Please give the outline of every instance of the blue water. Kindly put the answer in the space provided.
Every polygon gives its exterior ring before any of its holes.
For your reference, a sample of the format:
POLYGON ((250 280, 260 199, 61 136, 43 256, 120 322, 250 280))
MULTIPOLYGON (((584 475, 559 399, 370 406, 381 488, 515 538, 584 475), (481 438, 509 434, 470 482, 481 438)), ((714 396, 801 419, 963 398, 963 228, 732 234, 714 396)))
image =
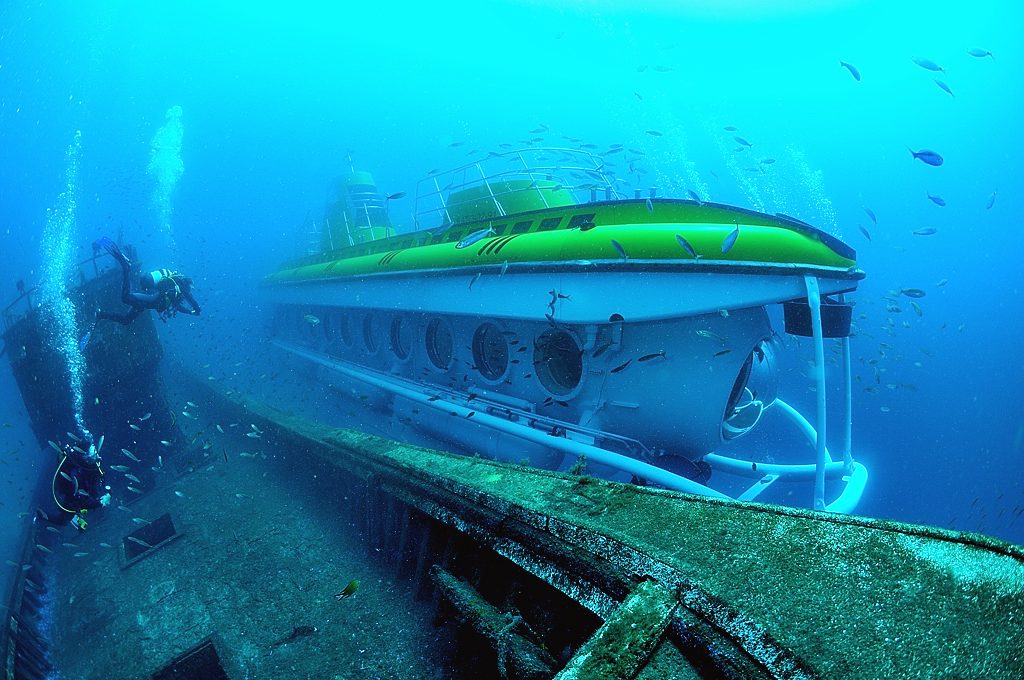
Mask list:
MULTIPOLYGON (((214 356, 221 368, 245 360, 262 337, 255 283, 284 258, 305 251, 304 218, 319 215, 351 153, 357 165, 373 172, 383 192, 409 191, 430 169, 461 165, 469 152, 530 139, 541 125, 548 143, 568 144, 562 135, 605 146, 617 143, 646 152, 640 185, 683 198, 689 189, 710 200, 794 215, 840 236, 856 248, 867 277, 857 294, 855 453, 873 474, 860 513, 987 533, 1023 544, 1024 426, 1020 256, 1024 238, 1020 225, 1023 143, 1021 138, 1024 5, 1006 0, 942 7, 926 2, 787 2, 774 9, 751 9, 747 2, 577 3, 508 2, 457 5, 376 3, 342 11, 332 3, 293 3, 272 13, 250 3, 32 3, 13 0, 0 7, 0 273, 1 303, 14 296, 14 281, 41 282, 55 265, 43 253, 48 214, 68 187, 68 148, 81 131, 71 259, 88 257, 93 238, 122 233, 153 266, 172 265, 196 277, 203 318, 175 320, 161 330, 169 347, 187 357, 214 356), (920 316, 899 296, 900 312, 887 312, 884 296, 904 288, 921 288, 920 316), (907 148, 938 150, 946 162, 937 168, 913 159, 907 148), (912 59, 929 58, 945 70, 931 73, 912 59), (858 82, 839 62, 852 63, 863 77, 858 82), (972 57, 972 47, 992 51, 993 57, 972 57), (739 153, 735 135, 753 145, 739 153)), ((31 479, 51 463, 36 450, 7 362, 0 369, 0 437, 5 515, 23 511, 31 479)), ((787 375, 787 399, 809 410, 814 398, 800 378, 801 358, 787 375)), ((396 223, 411 225, 412 198, 391 205, 396 223)), ((16 534, 13 523, 0 522, 5 540, 16 534)))

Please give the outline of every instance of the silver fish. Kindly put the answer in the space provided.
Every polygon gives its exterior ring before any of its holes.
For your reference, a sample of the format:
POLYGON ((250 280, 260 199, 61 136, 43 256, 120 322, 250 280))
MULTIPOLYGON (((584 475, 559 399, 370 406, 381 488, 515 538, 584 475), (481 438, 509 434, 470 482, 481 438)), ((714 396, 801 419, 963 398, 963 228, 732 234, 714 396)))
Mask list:
POLYGON ((911 59, 915 64, 927 70, 935 72, 942 72, 945 70, 933 61, 925 58, 915 58, 911 59))
POLYGON ((727 254, 734 246, 737 241, 740 231, 738 223, 735 228, 723 241, 721 248, 722 254, 727 254))
POLYGON ((699 195, 693 190, 688 190, 687 193, 689 197, 700 205, 703 205, 703 201, 699 195))
POLYGON ((844 61, 840 61, 840 66, 848 70, 852 77, 857 81, 861 81, 861 76, 859 70, 851 64, 844 61))
POLYGON ((122 465, 111 465, 110 468, 112 470, 123 473, 128 472, 130 468, 126 466, 122 465))
POLYGON ((152 414, 148 412, 139 418, 139 422, 143 422, 149 419, 152 415, 152 414))
POLYGON ((991 209, 994 205, 996 197, 997 192, 993 191, 986 203, 986 209, 991 209))
POLYGON ((675 237, 678 243, 692 258, 696 259, 700 259, 701 256, 697 253, 693 247, 682 235, 676 234, 675 237))
POLYGON ((622 245, 616 240, 612 239, 610 242, 612 246, 619 256, 624 260, 628 259, 628 255, 622 245))
POLYGON ((128 536, 126 540, 127 540, 142 546, 148 549, 153 547, 152 545, 141 539, 132 536, 128 536))
POLYGON ((121 449, 122 454, 129 458, 131 460, 135 462, 141 462, 139 458, 134 454, 130 451, 124 448, 121 449))
POLYGON ((456 249, 463 249, 472 245, 489 235, 496 233, 492 226, 484 229, 479 230, 468 235, 457 243, 455 246, 456 249))

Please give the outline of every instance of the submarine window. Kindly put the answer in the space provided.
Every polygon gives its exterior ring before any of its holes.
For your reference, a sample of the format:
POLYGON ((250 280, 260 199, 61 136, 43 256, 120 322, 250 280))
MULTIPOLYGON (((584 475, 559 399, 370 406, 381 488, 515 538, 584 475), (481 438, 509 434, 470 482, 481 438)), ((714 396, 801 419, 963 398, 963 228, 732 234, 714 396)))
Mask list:
POLYGON ((595 215, 593 212, 589 214, 580 214, 573 216, 568 226, 569 229, 580 228, 588 225, 592 226, 595 215))
POLYGON ((377 352, 381 344, 381 327, 380 320, 376 313, 371 312, 364 316, 363 323, 363 337, 366 350, 372 354, 377 352))
POLYGON ((529 231, 532 225, 532 221, 525 221, 521 222, 517 222, 513 227, 510 233, 513 234, 520 234, 525 233, 529 231))
POLYGON ((507 223, 503 223, 492 227, 495 236, 503 235, 507 226, 507 223))
POLYGON ((434 318, 427 325, 425 336, 427 355, 433 365, 440 370, 447 370, 452 360, 453 338, 451 329, 447 322, 439 318, 434 318))
POLYGON ((474 363, 483 377, 489 380, 499 380, 505 373, 509 364, 509 347, 506 339, 498 327, 490 323, 485 323, 478 327, 473 338, 472 347, 474 363))
POLYGON ((338 327, 339 335, 344 346, 349 347, 353 347, 353 339, 350 324, 351 313, 347 311, 342 311, 339 316, 338 321, 338 327))
POLYGON ((390 342, 392 351, 400 360, 407 360, 410 356, 413 339, 412 337, 414 329, 412 323, 400 316, 396 316, 392 321, 390 328, 390 342))
POLYGON ((565 396, 573 392, 581 383, 583 372, 582 352, 576 338, 569 332, 559 329, 548 329, 535 340, 534 362, 536 367, 536 374, 543 387, 556 396, 565 396))
POLYGON ((554 218, 549 218, 542 221, 538 229, 538 232, 553 230, 557 229, 562 220, 562 217, 556 217, 554 218))

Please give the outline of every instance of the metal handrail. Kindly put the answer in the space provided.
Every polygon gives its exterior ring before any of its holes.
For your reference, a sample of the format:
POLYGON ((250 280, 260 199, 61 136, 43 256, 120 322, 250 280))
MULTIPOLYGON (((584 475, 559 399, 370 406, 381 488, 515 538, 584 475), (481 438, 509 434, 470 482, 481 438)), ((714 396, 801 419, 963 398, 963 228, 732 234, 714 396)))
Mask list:
MULTIPOLYGON (((37 284, 20 292, 16 298, 3 309, 3 330, 5 334, 22 319, 30 314, 38 306, 38 302, 33 305, 33 297, 41 290, 41 285, 37 284), (25 308, 19 312, 14 309, 22 300, 26 300, 25 308)), ((96 262, 106 254, 96 254, 75 264, 77 277, 87 280, 98 277, 101 271, 96 262), (91 277, 85 268, 90 262, 93 266, 91 277)))
POLYGON ((500 197, 523 191, 537 191, 547 206, 547 198, 543 192, 548 189, 532 184, 538 180, 554 181, 561 188, 572 192, 578 203, 586 203, 591 191, 601 189, 611 198, 626 198, 616 188, 617 180, 606 175, 603 159, 586 151, 557 147, 534 147, 502 153, 492 152, 484 159, 470 162, 446 171, 434 173, 418 182, 414 210, 415 230, 452 224, 450 209, 462 203, 450 201, 454 193, 474 186, 486 186, 500 213, 502 212, 500 197), (500 180, 528 179, 532 186, 501 191, 495 186, 500 180), (422 202, 428 203, 429 207, 423 207, 422 202))

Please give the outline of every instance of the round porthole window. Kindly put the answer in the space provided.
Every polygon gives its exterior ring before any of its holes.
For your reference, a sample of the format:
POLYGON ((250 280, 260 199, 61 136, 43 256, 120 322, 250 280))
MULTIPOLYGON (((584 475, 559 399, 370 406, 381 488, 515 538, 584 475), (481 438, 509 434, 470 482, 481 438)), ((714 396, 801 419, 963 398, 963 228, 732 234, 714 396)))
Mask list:
POLYGON ((505 373, 509 364, 509 347, 506 339, 498 327, 490 323, 486 323, 478 327, 473 337, 472 347, 474 362, 477 369, 483 377, 489 380, 499 380, 505 373))
POLYGON ((380 321, 376 314, 371 312, 364 316, 363 323, 363 337, 365 346, 367 351, 372 354, 377 352, 381 343, 381 326, 380 321))
POLYGON ((413 339, 413 326, 408 319, 404 319, 397 315, 392 321, 390 328, 390 342, 392 351, 399 359, 404 360, 408 359, 410 355, 413 339))
POLYGON ((450 327, 447 322, 439 318, 435 318, 428 323, 425 336, 425 341, 428 358, 435 367, 441 370, 447 370, 452 360, 453 344, 453 335, 450 327))
POLYGON ((569 332, 559 329, 549 329, 540 335, 535 342, 534 360, 536 367, 536 374, 543 387, 556 396, 565 396, 573 392, 580 384, 583 372, 582 353, 575 337, 569 332))

